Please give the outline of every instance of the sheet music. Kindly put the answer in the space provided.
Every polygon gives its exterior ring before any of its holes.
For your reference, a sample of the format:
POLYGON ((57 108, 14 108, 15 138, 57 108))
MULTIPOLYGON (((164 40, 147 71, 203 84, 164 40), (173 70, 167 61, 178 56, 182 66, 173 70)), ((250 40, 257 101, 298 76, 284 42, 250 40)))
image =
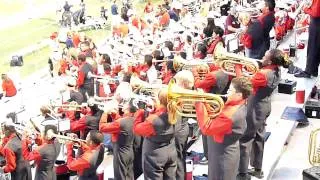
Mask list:
POLYGON ((70 130, 70 120, 59 120, 58 123, 59 131, 61 132, 62 131, 66 131, 70 130))

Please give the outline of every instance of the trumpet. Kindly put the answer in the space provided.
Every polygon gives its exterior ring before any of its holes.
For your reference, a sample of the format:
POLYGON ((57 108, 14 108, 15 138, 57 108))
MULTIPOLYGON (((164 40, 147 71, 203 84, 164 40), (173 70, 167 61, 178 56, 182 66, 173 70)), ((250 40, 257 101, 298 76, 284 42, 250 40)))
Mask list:
POLYGON ((67 136, 56 134, 51 130, 50 129, 47 133, 47 136, 49 139, 56 138, 58 139, 60 143, 65 144, 66 144, 67 141, 75 142, 80 144, 82 143, 86 143, 86 140, 81 139, 77 138, 74 138, 67 136))
POLYGON ((200 102, 209 103, 212 108, 214 113, 211 115, 209 120, 219 115, 221 112, 224 106, 224 102, 220 95, 217 95, 209 93, 202 93, 191 90, 182 89, 178 91, 176 91, 172 90, 177 88, 172 87, 175 85, 175 81, 173 80, 172 79, 169 83, 168 88, 168 105, 169 119, 169 123, 174 124, 176 123, 177 119, 176 115, 182 116, 185 117, 191 117, 195 118, 196 117, 196 113, 194 103, 196 102, 200 102))
POLYGON ((51 104, 51 107, 56 108, 62 108, 63 110, 70 111, 81 111, 81 109, 88 106, 88 104, 87 103, 83 103, 80 105, 75 102, 71 102, 68 104, 51 104))
POLYGON ((234 53, 230 53, 225 50, 222 46, 217 46, 214 52, 214 60, 221 68, 225 73, 234 76, 236 76, 236 64, 238 64, 242 65, 243 74, 246 76, 251 76, 257 72, 258 72, 259 68, 259 66, 257 62, 261 60, 259 60, 245 57, 242 57, 234 53))

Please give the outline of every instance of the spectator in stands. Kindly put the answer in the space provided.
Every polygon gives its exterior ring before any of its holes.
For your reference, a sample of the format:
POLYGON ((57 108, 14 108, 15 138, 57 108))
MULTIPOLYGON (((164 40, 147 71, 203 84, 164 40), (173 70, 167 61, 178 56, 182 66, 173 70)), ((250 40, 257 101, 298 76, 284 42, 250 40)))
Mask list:
POLYGON ((238 22, 237 12, 235 7, 232 7, 230 10, 230 12, 226 20, 225 27, 225 32, 226 36, 228 34, 234 33, 239 31, 240 25, 239 20, 238 22))
POLYGON ((159 23, 160 27, 167 27, 169 25, 170 21, 170 16, 167 9, 163 8, 161 10, 161 17, 159 23))
POLYGON ((86 42, 81 42, 80 47, 81 54, 82 53, 87 57, 91 57, 92 59, 93 55, 91 48, 90 50, 90 45, 89 41, 84 41, 86 42))
POLYGON ((320 6, 320 0, 313 0, 311 6, 307 5, 304 10, 306 13, 310 15, 309 37, 308 41, 307 60, 307 62, 305 70, 300 73, 294 75, 297 77, 309 78, 312 76, 310 75, 317 77, 318 75, 318 70, 320 58, 320 6))
POLYGON ((206 57, 207 53, 207 48, 204 44, 200 43, 199 45, 198 43, 197 51, 194 56, 194 58, 199 59, 204 59, 206 57))
POLYGON ((224 43, 222 38, 224 33, 224 31, 221 27, 217 26, 215 28, 214 26, 212 37, 209 43, 208 42, 207 50, 207 54, 214 54, 215 50, 217 46, 224 46, 224 43))
POLYGON ((144 13, 148 14, 152 12, 153 12, 153 5, 151 1, 152 0, 148 0, 148 2, 145 7, 144 9, 144 13))
POLYGON ((68 32, 67 34, 67 38, 65 44, 66 44, 66 48, 69 48, 67 49, 72 48, 74 47, 74 45, 71 32, 68 32))
POLYGON ((111 6, 111 14, 114 16, 118 15, 118 7, 116 3, 116 0, 114 0, 112 5, 111 6))
POLYGON ((13 82, 7 75, 8 74, 2 74, 1 77, 2 81, 2 85, 3 95, 5 97, 12 97, 16 95, 17 91, 15 86, 13 82))

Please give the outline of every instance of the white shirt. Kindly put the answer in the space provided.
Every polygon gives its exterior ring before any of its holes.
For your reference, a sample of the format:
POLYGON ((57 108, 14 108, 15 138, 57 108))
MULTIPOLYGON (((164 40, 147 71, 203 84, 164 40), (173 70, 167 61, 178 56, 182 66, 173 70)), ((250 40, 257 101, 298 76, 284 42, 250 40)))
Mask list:
POLYGON ((152 65, 148 70, 146 73, 147 73, 148 82, 151 84, 153 84, 157 82, 157 70, 156 70, 154 65, 152 65))

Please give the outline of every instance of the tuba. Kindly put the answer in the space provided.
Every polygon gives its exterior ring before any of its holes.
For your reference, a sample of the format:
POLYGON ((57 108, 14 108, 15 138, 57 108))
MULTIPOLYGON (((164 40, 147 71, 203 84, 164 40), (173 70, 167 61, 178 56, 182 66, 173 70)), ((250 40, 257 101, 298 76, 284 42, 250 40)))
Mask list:
POLYGON ((310 135, 309 143, 309 147, 308 154, 310 164, 314 166, 319 166, 320 164, 320 127, 319 129, 313 130, 310 135))
POLYGON ((213 118, 220 114, 224 106, 224 102, 221 96, 209 93, 203 93, 191 90, 182 89, 182 87, 179 91, 175 86, 175 82, 173 79, 169 82, 168 89, 168 101, 169 123, 171 124, 175 124, 177 120, 177 119, 176 115, 195 118, 196 117, 196 113, 194 103, 197 102, 201 102, 210 104, 210 105, 213 109, 214 114, 211 115, 210 118, 213 118))
POLYGON ((249 58, 232 53, 227 52, 222 46, 217 46, 214 52, 214 60, 225 73, 234 76, 236 76, 236 64, 242 65, 242 70, 244 75, 247 76, 251 76, 257 72, 258 72, 259 68, 257 61, 261 61, 255 59, 249 58))

